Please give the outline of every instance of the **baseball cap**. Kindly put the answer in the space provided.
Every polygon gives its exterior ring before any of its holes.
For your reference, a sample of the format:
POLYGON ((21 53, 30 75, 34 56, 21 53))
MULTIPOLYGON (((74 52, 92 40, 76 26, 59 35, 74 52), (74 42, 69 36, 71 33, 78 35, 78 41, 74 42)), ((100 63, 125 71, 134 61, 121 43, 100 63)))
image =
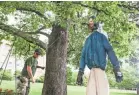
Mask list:
POLYGON ((38 55, 42 55, 42 53, 41 49, 36 49, 35 51, 38 55))

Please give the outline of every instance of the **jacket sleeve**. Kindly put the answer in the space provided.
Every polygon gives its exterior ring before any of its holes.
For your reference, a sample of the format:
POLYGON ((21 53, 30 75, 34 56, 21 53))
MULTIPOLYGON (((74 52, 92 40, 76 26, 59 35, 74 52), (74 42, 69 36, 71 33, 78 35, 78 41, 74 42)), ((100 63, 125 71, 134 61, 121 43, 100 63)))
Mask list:
POLYGON ((103 44, 106 51, 110 60, 112 65, 113 65, 114 68, 120 68, 120 65, 118 60, 115 54, 115 52, 114 52, 112 47, 109 42, 107 38, 103 35, 103 44))
POLYGON ((80 66, 79 70, 82 71, 84 71, 85 65, 85 45, 82 50, 82 52, 80 60, 80 66))
POLYGON ((85 58, 86 54, 86 50, 88 42, 87 39, 88 41, 88 37, 85 42, 84 46, 82 50, 80 61, 80 65, 79 69, 80 71, 84 71, 85 65, 86 65, 85 58))

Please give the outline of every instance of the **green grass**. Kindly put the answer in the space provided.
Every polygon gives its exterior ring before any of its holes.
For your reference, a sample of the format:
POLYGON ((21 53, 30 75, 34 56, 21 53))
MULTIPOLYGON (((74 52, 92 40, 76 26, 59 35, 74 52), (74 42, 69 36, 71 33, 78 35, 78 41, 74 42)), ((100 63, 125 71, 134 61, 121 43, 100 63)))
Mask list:
MULTIPOLYGON (((85 93, 86 87, 78 86, 68 86, 68 95, 87 95, 85 93)), ((42 87, 43 86, 42 83, 38 83, 32 84, 31 82, 31 88, 30 95, 41 95, 42 87)), ((119 90, 115 90, 111 89, 110 91, 110 95, 136 95, 135 91, 129 91, 119 90)), ((4 89, 13 89, 14 91, 15 87, 14 81, 3 81, 1 86, 0 87, 4 89)))

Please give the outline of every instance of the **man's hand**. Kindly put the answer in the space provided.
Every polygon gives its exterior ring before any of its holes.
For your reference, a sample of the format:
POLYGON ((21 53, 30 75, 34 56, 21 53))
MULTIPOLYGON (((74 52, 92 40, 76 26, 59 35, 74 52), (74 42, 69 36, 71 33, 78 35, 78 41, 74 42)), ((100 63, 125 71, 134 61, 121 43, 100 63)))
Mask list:
POLYGON ((79 71, 78 74, 76 84, 81 85, 83 84, 83 76, 84 72, 83 71, 79 71))
POLYGON ((27 71, 29 76, 28 76, 31 80, 33 78, 31 66, 27 66, 27 71))
POLYGON ((35 83, 35 78, 33 76, 32 80, 32 83, 35 83))
POLYGON ((120 72, 120 68, 114 68, 114 70, 113 70, 115 75, 116 81, 116 82, 121 83, 119 82, 123 81, 123 75, 121 71, 120 72))

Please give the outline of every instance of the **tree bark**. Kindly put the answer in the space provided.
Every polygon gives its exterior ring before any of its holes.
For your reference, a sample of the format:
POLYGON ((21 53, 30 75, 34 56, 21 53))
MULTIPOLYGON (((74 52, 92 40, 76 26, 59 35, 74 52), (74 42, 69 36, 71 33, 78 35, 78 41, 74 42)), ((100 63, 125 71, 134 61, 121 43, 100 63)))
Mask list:
POLYGON ((68 38, 66 30, 61 27, 57 25, 54 25, 52 31, 52 32, 49 38, 49 43, 47 51, 46 63, 46 67, 44 83, 42 93, 42 95, 67 95, 67 91, 66 78, 66 68, 67 52, 67 38, 68 38))

